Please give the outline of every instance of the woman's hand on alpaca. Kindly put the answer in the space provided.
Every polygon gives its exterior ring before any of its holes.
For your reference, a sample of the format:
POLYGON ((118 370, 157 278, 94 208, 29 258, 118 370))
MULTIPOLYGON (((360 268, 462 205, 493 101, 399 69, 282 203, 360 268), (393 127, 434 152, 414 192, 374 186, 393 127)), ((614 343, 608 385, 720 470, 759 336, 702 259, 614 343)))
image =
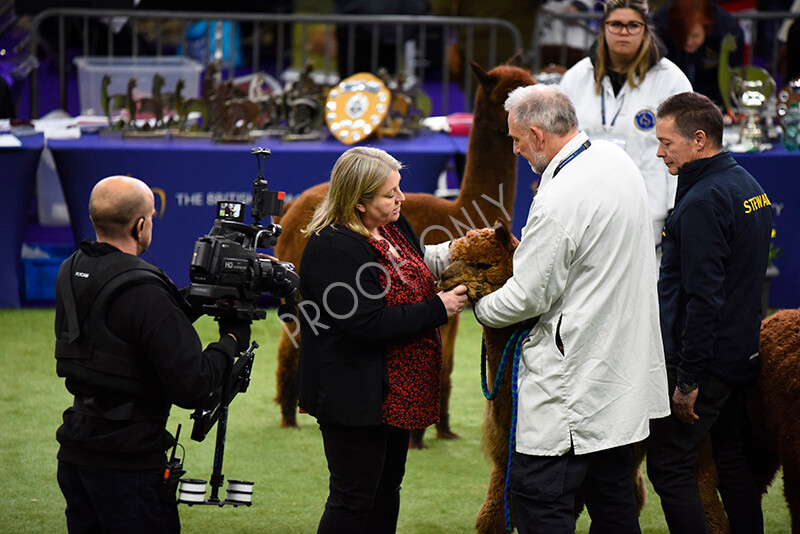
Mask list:
POLYGON ((447 291, 442 291, 437 294, 442 301, 446 309, 448 317, 451 317, 461 312, 465 307, 467 303, 467 288, 465 285, 461 284, 447 291))

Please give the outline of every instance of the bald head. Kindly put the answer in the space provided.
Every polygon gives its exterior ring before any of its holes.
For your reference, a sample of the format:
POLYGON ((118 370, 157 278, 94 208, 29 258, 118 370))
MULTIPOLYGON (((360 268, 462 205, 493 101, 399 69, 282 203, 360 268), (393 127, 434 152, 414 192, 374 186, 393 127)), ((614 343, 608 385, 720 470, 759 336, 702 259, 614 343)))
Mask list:
POLYGON ((94 186, 89 201, 89 213, 99 242, 123 238, 130 235, 134 224, 140 217, 151 217, 154 210, 154 195, 148 186, 139 179, 123 176, 112 176, 103 179, 94 186))

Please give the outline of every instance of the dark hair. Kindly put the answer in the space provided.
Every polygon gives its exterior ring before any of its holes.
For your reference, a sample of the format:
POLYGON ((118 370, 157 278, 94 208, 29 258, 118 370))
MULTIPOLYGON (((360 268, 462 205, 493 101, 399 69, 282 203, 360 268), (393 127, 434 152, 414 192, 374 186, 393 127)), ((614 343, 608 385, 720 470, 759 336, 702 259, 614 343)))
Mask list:
POLYGON ((685 92, 671 96, 661 103, 657 110, 657 119, 663 119, 667 117, 674 117, 676 132, 683 138, 688 141, 694 138, 694 134, 699 130, 705 132, 707 138, 717 147, 722 147, 723 118, 719 108, 707 97, 701 94, 692 92, 685 92))
POLYGON ((688 35, 695 25, 699 23, 703 28, 707 36, 710 32, 713 20, 713 4, 708 0, 673 0, 673 4, 668 13, 668 30, 671 37, 676 46, 681 49, 685 47, 688 35))
POLYGON ((611 13, 617 9, 624 8, 632 9, 640 15, 645 26, 643 30, 644 34, 641 46, 637 55, 631 63, 626 67, 627 80, 631 87, 637 87, 636 76, 639 78, 639 82, 643 81, 648 70, 659 62, 661 58, 660 47, 660 42, 655 32, 649 16, 649 10, 647 0, 609 0, 605 5, 596 47, 594 72, 596 93, 600 94, 602 90, 602 80, 607 73, 610 61, 607 45, 605 39, 605 23, 611 13))

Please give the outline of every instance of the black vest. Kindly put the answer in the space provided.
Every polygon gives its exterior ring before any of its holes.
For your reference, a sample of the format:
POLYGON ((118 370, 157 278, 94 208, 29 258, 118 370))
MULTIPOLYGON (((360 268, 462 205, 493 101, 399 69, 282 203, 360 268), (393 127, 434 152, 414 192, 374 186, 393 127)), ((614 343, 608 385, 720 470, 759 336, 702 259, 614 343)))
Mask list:
MULTIPOLYGON (((110 419, 126 420, 139 418, 142 414, 141 406, 149 404, 147 400, 155 375, 149 362, 139 354, 133 345, 115 336, 107 327, 105 318, 109 312, 109 305, 120 291, 139 284, 154 283, 161 285, 179 304, 183 302, 176 287, 161 270, 132 255, 121 253, 113 253, 96 256, 89 255, 79 250, 62 264, 57 277, 56 288, 57 311, 55 329, 57 338, 55 352, 57 363, 57 374, 80 385, 79 390, 94 392, 91 396, 76 395, 76 407, 110 419)), ((145 409, 151 417, 161 415, 145 409)))

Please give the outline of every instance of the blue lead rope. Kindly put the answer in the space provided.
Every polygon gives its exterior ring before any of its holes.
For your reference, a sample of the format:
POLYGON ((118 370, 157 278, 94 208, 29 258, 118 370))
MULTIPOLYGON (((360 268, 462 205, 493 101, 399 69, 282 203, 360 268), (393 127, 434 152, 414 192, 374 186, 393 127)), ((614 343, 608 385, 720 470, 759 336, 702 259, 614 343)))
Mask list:
POLYGON ((509 434, 509 449, 504 492, 504 509, 506 530, 510 532, 513 530, 510 507, 511 501, 510 477, 516 440, 517 413, 518 403, 518 371, 522 345, 532 328, 520 328, 514 332, 508 341, 503 351, 491 392, 488 391, 486 365, 486 351, 482 349, 481 358, 481 382, 483 394, 487 400, 494 401, 498 394, 503 374, 510 355, 513 351, 511 386, 512 407, 511 422, 509 434))

